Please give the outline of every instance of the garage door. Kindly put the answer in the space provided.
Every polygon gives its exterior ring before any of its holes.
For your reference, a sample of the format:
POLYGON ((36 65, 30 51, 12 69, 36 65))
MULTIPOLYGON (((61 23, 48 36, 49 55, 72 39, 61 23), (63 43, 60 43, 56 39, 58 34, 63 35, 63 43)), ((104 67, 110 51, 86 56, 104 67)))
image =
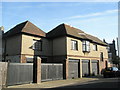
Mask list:
POLYGON ((94 75, 98 75, 98 60, 92 60, 92 74, 94 75))
POLYGON ((69 79, 78 78, 78 70, 79 66, 78 63, 79 65, 79 60, 69 59, 69 69, 68 67, 69 71, 68 69, 68 75, 69 79))
POLYGON ((82 60, 82 76, 84 77, 85 76, 89 76, 90 71, 89 64, 89 60, 82 60))

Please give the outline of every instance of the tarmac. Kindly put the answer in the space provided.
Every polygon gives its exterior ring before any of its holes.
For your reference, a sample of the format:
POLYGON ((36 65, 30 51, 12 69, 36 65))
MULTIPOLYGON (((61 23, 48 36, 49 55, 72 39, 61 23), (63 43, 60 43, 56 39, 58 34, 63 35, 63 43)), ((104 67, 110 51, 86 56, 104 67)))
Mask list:
POLYGON ((32 83, 30 84, 26 84, 18 85, 10 86, 6 87, 10 89, 11 88, 52 88, 59 87, 63 86, 70 85, 78 83, 82 83, 81 84, 85 83, 96 80, 99 80, 101 78, 91 78, 87 77, 89 78, 80 78, 74 79, 60 80, 50 81, 42 82, 39 84, 32 83))

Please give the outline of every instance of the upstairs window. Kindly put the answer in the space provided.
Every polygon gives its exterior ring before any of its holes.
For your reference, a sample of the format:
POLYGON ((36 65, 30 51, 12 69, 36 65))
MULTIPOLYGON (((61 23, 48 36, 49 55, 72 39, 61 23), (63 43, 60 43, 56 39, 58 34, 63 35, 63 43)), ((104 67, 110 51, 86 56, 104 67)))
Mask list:
POLYGON ((109 53, 110 51, 110 47, 109 46, 106 48, 109 53))
POLYGON ((78 50, 78 41, 74 40, 71 40, 71 49, 74 50, 78 50))
POLYGON ((82 44, 83 48, 83 52, 90 52, 90 42, 88 41, 83 41, 82 44))
POLYGON ((42 41, 40 40, 33 40, 33 49, 36 50, 42 51, 42 41))
POLYGON ((95 51, 99 50, 97 48, 97 45, 95 44, 93 44, 93 50, 95 51))
POLYGON ((100 60, 103 61, 104 57, 103 56, 103 52, 101 52, 100 55, 100 60))
POLYGON ((109 60, 112 60, 112 53, 108 53, 108 56, 109 60))

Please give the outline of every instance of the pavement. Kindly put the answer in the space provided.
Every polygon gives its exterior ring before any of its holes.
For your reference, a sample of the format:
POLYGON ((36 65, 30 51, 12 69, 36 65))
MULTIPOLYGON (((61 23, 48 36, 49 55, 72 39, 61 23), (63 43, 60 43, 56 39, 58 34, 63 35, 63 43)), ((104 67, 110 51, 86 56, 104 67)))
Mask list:
POLYGON ((60 87, 68 85, 76 84, 77 83, 82 83, 80 84, 92 81, 98 80, 101 78, 76 78, 78 79, 73 79, 63 80, 49 81, 43 82, 39 84, 32 84, 34 83, 28 84, 16 85, 12 86, 8 86, 7 89, 14 88, 51 88, 60 87))

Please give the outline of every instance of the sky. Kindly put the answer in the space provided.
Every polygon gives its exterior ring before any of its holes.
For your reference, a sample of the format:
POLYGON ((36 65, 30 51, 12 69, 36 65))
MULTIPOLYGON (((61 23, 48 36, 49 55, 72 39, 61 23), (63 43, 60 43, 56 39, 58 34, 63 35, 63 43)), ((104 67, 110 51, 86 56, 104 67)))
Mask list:
MULTIPOLYGON (((0 21, 0 25, 4 26, 5 30, 5 32, 7 31, 16 25, 25 21, 28 20, 34 24, 42 30, 46 32, 48 32, 60 24, 63 23, 70 25, 79 29, 82 30, 87 33, 95 36, 101 39, 101 40, 105 39, 108 43, 111 43, 113 39, 117 40, 116 39, 118 36, 118 2, 0 2, 0 18, 2 21, 1 23, 0 21)), ((93 0, 96 1, 100 1, 98 0, 93 0)), ((9 0, 4 0, 7 1, 9 0)), ((111 1, 113 0, 108 0, 111 1)), ((13 1, 15 0, 11 0, 13 1)))

